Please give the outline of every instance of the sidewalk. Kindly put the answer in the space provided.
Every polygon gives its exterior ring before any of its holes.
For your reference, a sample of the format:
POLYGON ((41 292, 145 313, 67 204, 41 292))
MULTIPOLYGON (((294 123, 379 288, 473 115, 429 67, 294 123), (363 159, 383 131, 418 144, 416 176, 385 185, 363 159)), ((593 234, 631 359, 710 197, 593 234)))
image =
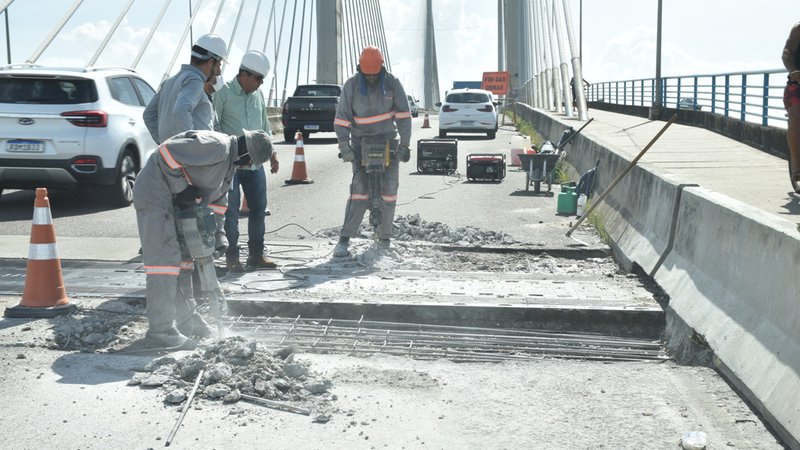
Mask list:
MULTIPOLYGON (((638 163, 643 166, 647 165, 675 176, 687 183, 694 183, 793 222, 800 222, 800 197, 793 192, 789 183, 787 161, 703 128, 673 123, 638 163)), ((660 130, 665 122, 653 122, 644 118, 598 110, 589 110, 589 117, 595 119, 581 133, 633 159, 660 130)), ((565 120, 561 115, 549 114, 556 119, 565 120)), ((579 128, 581 124, 576 119, 574 128, 579 128)), ((572 150, 568 144, 566 151, 572 150)))

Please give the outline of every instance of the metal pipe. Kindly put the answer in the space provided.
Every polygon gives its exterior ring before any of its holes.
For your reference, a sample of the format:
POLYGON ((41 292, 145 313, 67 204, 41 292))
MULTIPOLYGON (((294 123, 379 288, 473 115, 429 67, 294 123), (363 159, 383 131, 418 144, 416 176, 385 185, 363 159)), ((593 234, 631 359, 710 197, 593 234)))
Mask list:
POLYGON ((677 118, 677 114, 674 114, 658 133, 646 146, 623 170, 597 198, 593 200, 592 204, 568 231, 567 230, 566 236, 570 236, 574 231, 589 215, 600 203, 616 185, 636 164, 667 129, 677 118))
POLYGON ((195 395, 205 371, 205 369, 201 369, 198 374, 192 390, 189 395, 183 406, 181 413, 169 435, 165 442, 165 446, 169 446, 174 438, 176 434, 179 429, 182 422, 187 413, 195 395))
POLYGON ((114 23, 109 31, 106 35, 101 43, 95 53, 89 61, 87 66, 93 66, 96 62, 102 52, 105 48, 111 37, 114 33, 125 16, 133 4, 134 0, 129 0, 127 4, 114 23))
POLYGON ((39 47, 27 61, 26 59, 26 63, 35 63, 50 44, 55 37, 61 30, 77 9, 81 5, 84 0, 76 0, 70 8, 52 30, 39 47))
POLYGON ((14 0, 7 0, 7 4, 3 8, 4 17, 5 23, 5 28, 7 48, 7 62, 10 66, 12 60, 11 55, 11 47, 10 36, 8 10, 7 5, 11 3, 14 0))

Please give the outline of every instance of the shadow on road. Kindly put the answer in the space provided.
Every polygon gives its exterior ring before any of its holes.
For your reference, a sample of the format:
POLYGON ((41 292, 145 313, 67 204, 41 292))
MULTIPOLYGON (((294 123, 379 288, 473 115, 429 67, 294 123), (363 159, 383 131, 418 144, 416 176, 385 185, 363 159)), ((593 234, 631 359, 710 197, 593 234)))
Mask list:
MULTIPOLYGON (((48 189, 48 197, 53 218, 89 215, 95 213, 114 210, 122 207, 109 206, 108 201, 102 193, 94 191, 90 188, 68 190, 48 189)), ((7 221, 28 220, 32 219, 35 196, 35 190, 17 190, 0 196, 0 222, 7 221)))

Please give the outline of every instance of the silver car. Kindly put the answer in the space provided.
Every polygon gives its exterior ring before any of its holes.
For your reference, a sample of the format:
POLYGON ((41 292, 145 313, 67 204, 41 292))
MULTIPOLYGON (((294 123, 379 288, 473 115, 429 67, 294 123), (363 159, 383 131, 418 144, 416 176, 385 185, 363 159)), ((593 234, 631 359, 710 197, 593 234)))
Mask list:
POLYGON ((156 146, 142 120, 142 111, 156 92, 133 70, 118 68, 52 68, 28 65, 0 67, 0 194, 2 189, 65 188, 88 185, 100 187, 111 205, 124 206, 131 204, 133 186, 139 171, 156 146))
POLYGON ((412 96, 407 94, 407 98, 412 116, 413 117, 418 117, 419 111, 418 100, 417 100, 412 96))

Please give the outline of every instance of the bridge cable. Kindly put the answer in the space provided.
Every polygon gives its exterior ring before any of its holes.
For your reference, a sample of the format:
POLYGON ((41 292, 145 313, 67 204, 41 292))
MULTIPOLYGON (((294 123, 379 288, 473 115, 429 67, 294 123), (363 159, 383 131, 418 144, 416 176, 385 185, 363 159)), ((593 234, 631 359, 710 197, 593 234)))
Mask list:
POLYGON ((306 8, 307 0, 303 0, 303 5, 302 12, 300 18, 301 25, 299 35, 298 56, 296 62, 297 67, 296 70, 296 77, 295 86, 299 85, 299 79, 301 68, 302 57, 305 25, 306 20, 305 19, 306 8))
POLYGON ((37 60, 50 44, 56 36, 75 12, 80 5, 82 4, 83 0, 76 0, 72 6, 65 14, 62 18, 56 25, 51 32, 45 39, 39 47, 34 53, 26 62, 32 64, 36 62, 37 60))
POLYGON ((159 85, 163 83, 168 77, 176 61, 182 45, 186 38, 191 26, 192 26, 193 22, 197 16, 197 13, 203 2, 203 0, 198 0, 198 2, 193 13, 188 21, 181 37, 178 42, 175 52, 165 72, 159 85))
POLYGON ((246 47, 245 52, 251 50, 251 45, 258 17, 262 3, 262 0, 258 0, 256 10, 254 15, 253 24, 251 28, 246 47))
POLYGON ((287 86, 289 74, 290 65, 293 43, 294 31, 296 19, 297 5, 297 0, 294 0, 293 10, 292 17, 292 22, 290 34, 289 49, 288 47, 284 81, 281 104, 286 101, 286 96, 287 86))
POLYGON ((354 55, 353 47, 354 45, 350 11, 351 7, 351 0, 342 0, 343 12, 342 17, 343 17, 345 33, 343 33, 343 46, 346 57, 344 58, 346 75, 344 75, 343 79, 347 79, 356 71, 352 61, 354 61, 353 53, 354 55))
POLYGON ((564 93, 564 104, 566 112, 566 116, 569 118, 573 117, 572 107, 573 99, 571 90, 569 84, 569 67, 567 61, 567 55, 564 43, 563 17, 560 9, 557 0, 552 0, 553 7, 556 24, 556 36, 558 43, 559 52, 561 61, 562 89, 564 93))
POLYGON ((274 93, 272 88, 270 89, 269 100, 267 101, 271 102, 273 98, 273 94, 275 95, 276 103, 278 103, 278 89, 277 70, 278 60, 280 55, 281 43, 282 39, 287 6, 289 0, 284 0, 281 21, 280 30, 277 35, 277 44, 275 41, 275 36, 273 37, 273 41, 275 53, 275 68, 274 72, 275 76, 273 77, 274 93))
MULTIPOLYGON (((234 40, 237 32, 240 19, 244 10, 244 7, 247 0, 242 0, 240 5, 234 25, 233 29, 231 33, 228 46, 229 52, 233 45, 234 40)), ((221 67, 221 73, 226 67, 228 63, 227 56, 221 67)))
POLYGON ((378 18, 379 28, 381 32, 380 36, 383 46, 386 50, 385 55, 387 70, 391 71, 391 67, 390 56, 388 50, 388 45, 386 39, 386 35, 382 15, 382 11, 379 2, 376 1, 378 9, 378 18))
POLYGON ((135 0, 129 0, 127 4, 123 10, 117 18, 115 22, 103 40, 93 56, 88 63, 87 66, 94 66, 101 53, 102 53, 110 39, 120 24, 122 20, 127 14, 132 5, 135 0))
POLYGON ((130 68, 135 69, 139 62, 144 52, 147 48, 156 30, 166 11, 172 0, 166 0, 163 5, 161 10, 154 23, 150 28, 150 30, 145 40, 133 62, 130 68))
POLYGON ((213 34, 215 30, 222 11, 226 0, 220 0, 220 3, 213 23, 211 28, 209 32, 211 34, 213 34))
POLYGON ((3 0, 2 4, 1 2, 0 5, 0 13, 1 13, 5 12, 8 7, 15 0, 3 0))
POLYGON ((552 69, 551 67, 551 88, 553 92, 553 97, 555 105, 555 110, 557 114, 562 114, 561 93, 559 86, 560 69, 557 62, 558 56, 557 47, 557 43, 555 39, 555 26, 554 15, 551 10, 549 0, 543 0, 543 7, 546 11, 545 16, 549 30, 548 34, 550 46, 549 46, 552 69))
MULTIPOLYGON (((308 50, 307 65, 306 82, 307 84, 311 82, 310 75, 310 71, 312 48, 312 34, 314 22, 314 18, 316 14, 316 1, 312 1, 310 11, 310 23, 308 37, 308 50)), ((316 81, 319 82, 319 80, 316 81)))

